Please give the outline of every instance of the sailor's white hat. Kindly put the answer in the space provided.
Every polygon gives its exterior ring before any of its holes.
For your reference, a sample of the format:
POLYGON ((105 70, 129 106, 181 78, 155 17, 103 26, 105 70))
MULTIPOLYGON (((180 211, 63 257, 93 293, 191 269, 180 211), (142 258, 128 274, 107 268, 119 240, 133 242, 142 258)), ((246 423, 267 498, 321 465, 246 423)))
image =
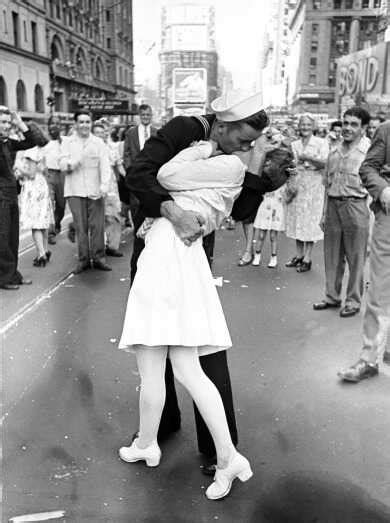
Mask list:
POLYGON ((263 109, 262 100, 262 93, 258 92, 250 94, 247 92, 240 89, 237 89, 228 91, 221 96, 215 99, 211 104, 211 108, 216 115, 217 119, 224 122, 233 122, 242 120, 255 114, 263 109))

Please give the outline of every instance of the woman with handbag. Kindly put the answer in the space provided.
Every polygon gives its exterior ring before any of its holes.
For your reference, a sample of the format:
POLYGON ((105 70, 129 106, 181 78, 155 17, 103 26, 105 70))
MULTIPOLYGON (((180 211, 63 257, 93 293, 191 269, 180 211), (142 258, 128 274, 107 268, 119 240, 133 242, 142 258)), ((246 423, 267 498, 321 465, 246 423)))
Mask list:
POLYGON ((288 196, 286 212, 286 235, 296 240, 296 253, 293 258, 286 263, 286 267, 295 267, 298 273, 310 271, 312 265, 311 256, 313 247, 315 242, 323 239, 323 232, 319 225, 322 214, 324 196, 323 171, 327 161, 329 150, 327 141, 313 135, 315 123, 314 118, 308 114, 304 114, 299 121, 299 128, 300 138, 291 144, 297 167, 297 175, 294 179, 294 183, 287 192, 288 196))

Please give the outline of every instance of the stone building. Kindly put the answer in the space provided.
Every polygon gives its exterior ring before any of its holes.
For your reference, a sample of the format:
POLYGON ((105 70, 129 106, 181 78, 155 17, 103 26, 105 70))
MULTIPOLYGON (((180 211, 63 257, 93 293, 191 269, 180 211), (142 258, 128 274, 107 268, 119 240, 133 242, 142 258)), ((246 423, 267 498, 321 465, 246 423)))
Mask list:
POLYGON ((382 0, 299 0, 290 21, 291 42, 287 70, 288 83, 287 88, 287 98, 289 106, 296 112, 309 111, 337 116, 337 108, 335 102, 336 73, 337 61, 341 56, 361 50, 376 44, 378 39, 379 18, 382 0))
POLYGON ((134 103, 133 74, 132 1, 116 2, 109 0, 31 0, 27 2, 20 0, 0 0, 1 21, 0 44, 0 96, 11 108, 22 111, 23 116, 38 118, 52 110, 67 119, 72 109, 72 101, 87 98, 125 98, 134 103))
POLYGON ((46 100, 50 93, 50 85, 49 76, 50 64, 45 33, 45 7, 44 0, 32 0, 28 3, 14 0, 0 0, 0 105, 7 105, 13 110, 17 110, 26 118, 33 118, 39 121, 43 121, 47 110, 46 100))

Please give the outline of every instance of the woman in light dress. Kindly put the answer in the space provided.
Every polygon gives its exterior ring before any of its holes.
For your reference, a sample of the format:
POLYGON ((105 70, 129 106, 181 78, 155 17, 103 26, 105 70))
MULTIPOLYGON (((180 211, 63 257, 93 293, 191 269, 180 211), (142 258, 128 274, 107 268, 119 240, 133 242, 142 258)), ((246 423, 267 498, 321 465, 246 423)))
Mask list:
MULTIPOLYGON (((248 460, 237 452, 232 442, 221 397, 215 386, 204 373, 199 362, 199 355, 208 354, 229 348, 232 344, 222 309, 201 239, 188 246, 178 237, 172 224, 166 218, 146 219, 139 232, 145 236, 145 247, 140 256, 134 281, 130 290, 119 348, 135 353, 141 378, 139 435, 130 447, 122 447, 118 453, 125 462, 144 460, 148 466, 158 466, 162 454, 157 442, 157 434, 165 399, 165 362, 169 355, 176 379, 181 382, 191 395, 210 431, 217 451, 217 467, 214 481, 205 492, 208 499, 219 499, 227 495, 235 478, 245 481, 253 475, 248 460)), ((208 234, 217 228, 230 213, 235 199, 239 195, 244 178, 245 166, 236 155, 217 155, 215 142, 200 142, 182 151, 160 169, 157 178, 181 207, 199 213, 205 221, 203 233, 208 234)))
POLYGON ((20 221, 22 229, 31 229, 32 235, 36 250, 36 256, 33 261, 33 266, 45 267, 51 256, 51 252, 48 249, 48 233, 50 225, 54 223, 54 217, 49 188, 45 177, 43 173, 44 169, 44 161, 40 148, 36 147, 24 152, 22 157, 18 161, 18 177, 22 186, 20 197, 20 208, 21 210, 20 221))
POLYGON ((311 270, 311 259, 313 246, 315 242, 323 239, 323 232, 320 227, 324 196, 323 171, 328 158, 329 150, 327 141, 313 135, 315 121, 311 115, 303 115, 299 121, 299 128, 300 138, 291 144, 297 166, 298 173, 295 180, 297 192, 295 196, 286 208, 286 235, 296 240, 296 253, 292 259, 286 263, 286 267, 295 267, 298 272, 305 272, 311 270))

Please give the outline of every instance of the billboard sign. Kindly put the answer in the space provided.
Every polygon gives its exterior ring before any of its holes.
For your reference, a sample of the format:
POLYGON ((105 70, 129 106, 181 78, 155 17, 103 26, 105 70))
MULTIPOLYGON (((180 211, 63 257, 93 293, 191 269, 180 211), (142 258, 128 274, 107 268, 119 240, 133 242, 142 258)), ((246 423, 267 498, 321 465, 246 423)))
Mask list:
POLYGON ((377 45, 342 57, 337 60, 337 78, 336 91, 339 103, 343 104, 343 100, 352 99, 356 100, 363 99, 368 103, 375 103, 379 101, 390 101, 390 83, 389 79, 390 71, 390 43, 382 43, 377 45))
POLYGON ((81 98, 76 100, 71 100, 71 112, 76 112, 81 110, 85 110, 94 113, 114 115, 127 114, 132 114, 129 108, 129 101, 121 99, 109 99, 87 98, 81 98))
POLYGON ((207 101, 207 70, 203 68, 177 68, 173 70, 173 100, 175 104, 180 103, 188 103, 205 104, 207 101))

